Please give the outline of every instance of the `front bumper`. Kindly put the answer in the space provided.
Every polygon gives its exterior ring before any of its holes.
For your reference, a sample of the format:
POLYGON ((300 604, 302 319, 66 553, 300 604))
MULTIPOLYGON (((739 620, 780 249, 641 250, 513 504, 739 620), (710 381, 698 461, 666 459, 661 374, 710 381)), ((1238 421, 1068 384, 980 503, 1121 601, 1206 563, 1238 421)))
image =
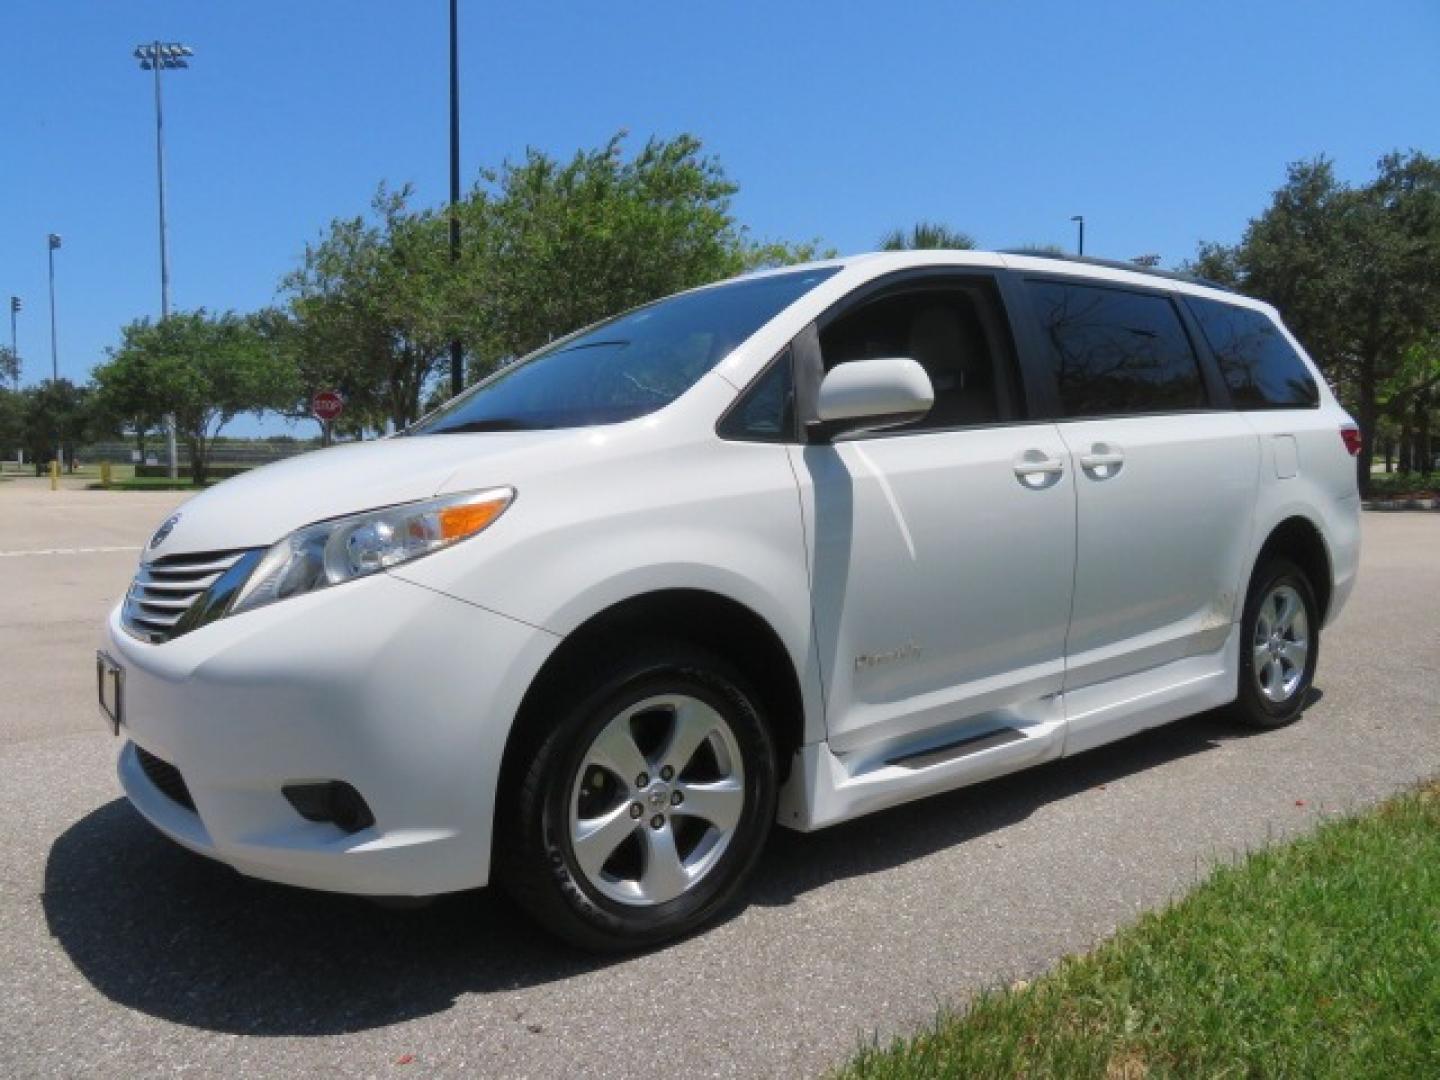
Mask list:
POLYGON ((220 621, 159 646, 138 642, 120 627, 118 606, 107 621, 106 650, 125 667, 125 724, 118 771, 125 792, 138 811, 171 839, 249 875, 294 885, 365 895, 432 895, 487 883, 496 786, 505 742, 522 696, 559 638, 547 632, 387 575, 378 575, 220 621), (349 834, 335 824, 305 820, 281 792, 284 784, 342 780, 358 789, 375 815, 374 825, 349 834), (194 803, 193 812, 163 792, 146 773, 131 742, 178 769, 194 803))

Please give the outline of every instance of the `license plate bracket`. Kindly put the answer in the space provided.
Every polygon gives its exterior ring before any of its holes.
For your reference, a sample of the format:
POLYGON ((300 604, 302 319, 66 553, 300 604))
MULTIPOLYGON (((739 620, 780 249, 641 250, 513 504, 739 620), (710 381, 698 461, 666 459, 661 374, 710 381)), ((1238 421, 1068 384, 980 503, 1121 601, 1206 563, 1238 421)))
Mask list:
POLYGON ((103 650, 96 653, 97 695, 101 716, 113 735, 118 736, 124 721, 124 668, 103 650))

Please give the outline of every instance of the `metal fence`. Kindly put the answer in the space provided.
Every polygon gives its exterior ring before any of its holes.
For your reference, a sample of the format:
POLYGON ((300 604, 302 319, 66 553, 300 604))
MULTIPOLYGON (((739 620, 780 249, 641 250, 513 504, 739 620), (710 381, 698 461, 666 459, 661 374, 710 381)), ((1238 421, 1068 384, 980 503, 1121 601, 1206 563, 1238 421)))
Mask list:
MULTIPOLYGON (((211 465, 253 467, 299 455, 318 448, 318 442, 277 442, 217 442, 210 452, 211 465)), ((93 443, 78 449, 77 458, 79 462, 90 464, 104 461, 166 467, 167 455, 163 441, 147 441, 144 460, 137 461, 138 451, 134 441, 111 440, 93 443)), ((184 471, 190 468, 190 456, 186 447, 182 443, 177 449, 180 469, 184 471)))

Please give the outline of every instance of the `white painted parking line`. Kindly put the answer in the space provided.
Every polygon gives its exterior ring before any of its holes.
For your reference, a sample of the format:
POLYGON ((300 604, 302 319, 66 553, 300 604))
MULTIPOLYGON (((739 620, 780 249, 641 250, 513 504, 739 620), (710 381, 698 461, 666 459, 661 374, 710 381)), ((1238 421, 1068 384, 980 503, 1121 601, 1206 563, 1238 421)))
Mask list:
POLYGON ((137 552, 143 549, 139 546, 98 546, 96 547, 81 547, 26 550, 0 551, 0 558, 12 558, 32 556, 77 555, 84 554, 124 552, 137 552))

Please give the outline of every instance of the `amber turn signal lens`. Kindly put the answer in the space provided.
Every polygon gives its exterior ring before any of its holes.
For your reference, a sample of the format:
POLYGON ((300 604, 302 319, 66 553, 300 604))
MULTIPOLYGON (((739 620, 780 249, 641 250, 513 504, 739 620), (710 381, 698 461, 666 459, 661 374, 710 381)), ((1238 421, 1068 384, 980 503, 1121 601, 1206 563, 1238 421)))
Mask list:
POLYGON ((484 529, 496 519, 508 505, 509 499, 494 499, 486 502, 448 507, 439 511, 440 539, 446 543, 468 537, 484 529))

